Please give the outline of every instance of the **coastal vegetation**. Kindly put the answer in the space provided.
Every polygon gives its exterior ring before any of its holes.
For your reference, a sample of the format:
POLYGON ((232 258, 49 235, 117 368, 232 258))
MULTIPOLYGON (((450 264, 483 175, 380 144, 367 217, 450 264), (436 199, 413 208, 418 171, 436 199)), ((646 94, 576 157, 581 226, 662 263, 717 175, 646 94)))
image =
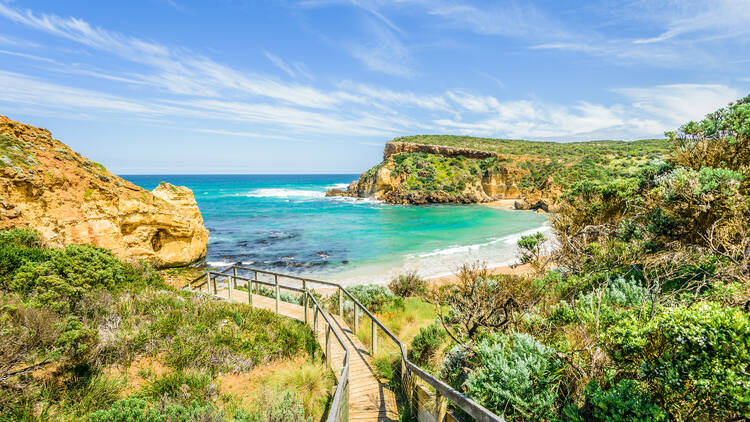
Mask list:
MULTIPOLYGON (((581 178, 562 191, 557 211, 550 218, 558 248, 549 252, 543 246, 546 239, 540 234, 524 236, 518 242, 520 260, 530 268, 524 276, 491 274, 481 263, 463 265, 453 283, 406 290, 403 285, 420 284, 406 275, 391 282, 392 290, 408 297, 399 318, 419 327, 400 339, 408 342, 410 359, 508 421, 630 421, 747 420, 750 414, 750 219, 750 96, 706 116, 703 121, 687 123, 669 136, 669 150, 643 161, 637 170, 593 179, 581 178), (432 310, 415 317, 421 306, 432 306, 432 310)), ((381 351, 385 377, 397 385, 395 351, 381 351)), ((369 327, 361 328, 360 337, 366 340, 369 327)), ((456 142, 468 142, 466 138, 450 138, 456 142)), ((451 409, 460 419, 461 409, 451 409)), ((380 319, 390 327, 387 315, 380 319)))
POLYGON ((334 381, 329 371, 309 357, 318 345, 311 331, 302 324, 266 311, 174 289, 163 282, 161 275, 145 264, 127 264, 98 247, 73 245, 63 248, 45 248, 34 231, 18 229, 0 232, 0 404, 0 420, 82 420, 105 421, 136 420, 160 421, 225 420, 294 420, 319 419, 326 410, 334 381), (263 372, 267 366, 285 367, 283 377, 263 372), (256 387, 237 391, 237 384, 256 387))

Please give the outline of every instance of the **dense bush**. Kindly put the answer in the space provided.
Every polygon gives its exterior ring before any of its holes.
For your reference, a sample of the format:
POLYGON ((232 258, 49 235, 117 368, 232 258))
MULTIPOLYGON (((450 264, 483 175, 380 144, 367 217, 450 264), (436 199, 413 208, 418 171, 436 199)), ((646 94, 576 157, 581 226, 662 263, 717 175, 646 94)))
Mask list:
POLYGON ((470 397, 487 408, 498 414, 503 414, 507 420, 554 420, 557 414, 556 403, 561 363, 557 358, 554 350, 540 343, 527 334, 513 333, 507 335, 498 333, 490 335, 476 344, 471 352, 464 348, 457 348, 451 351, 441 373, 456 388, 464 391, 470 397), (458 384, 462 380, 461 372, 469 372, 462 384, 458 384))
POLYGON ((681 306, 661 310, 655 318, 645 321, 634 316, 623 320, 608 332, 610 355, 624 372, 640 379, 658 402, 663 404, 671 416, 679 420, 749 418, 750 414, 750 378, 747 371, 750 366, 750 317, 740 309, 726 308, 716 303, 704 302, 689 307, 681 306))
POLYGON ((437 324, 432 324, 426 327, 420 328, 419 333, 412 339, 409 350, 409 359, 418 365, 432 369, 433 365, 432 360, 440 349, 446 337, 445 331, 437 324))
POLYGON ((149 266, 123 263, 106 250, 89 245, 71 245, 63 249, 41 249, 35 232, 24 230, 13 230, 5 233, 0 238, 0 270, 3 274, 0 278, 0 290, 18 294, 39 306, 48 306, 62 314, 73 311, 85 293, 93 289, 114 290, 137 284, 141 286, 159 284, 160 278, 149 266))
POLYGON ((617 422, 655 422, 668 420, 664 410, 654 403, 648 392, 637 381, 625 379, 618 382, 615 386, 608 390, 602 390, 594 380, 585 389, 585 406, 580 410, 574 406, 567 407, 564 412, 568 420, 579 422, 588 421, 617 422))
POLYGON ((389 289, 396 295, 403 298, 406 298, 414 296, 421 296, 427 293, 427 282, 417 275, 416 270, 405 274, 402 274, 395 278, 389 283, 389 289))

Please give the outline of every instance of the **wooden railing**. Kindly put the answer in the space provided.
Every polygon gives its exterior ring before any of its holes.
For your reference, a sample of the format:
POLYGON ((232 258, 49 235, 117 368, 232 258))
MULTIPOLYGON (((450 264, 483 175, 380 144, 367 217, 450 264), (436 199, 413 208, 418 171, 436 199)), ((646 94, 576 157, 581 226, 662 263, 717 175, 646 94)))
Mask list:
MULTIPOLYGON (((316 315, 321 312, 330 329, 330 320, 310 290, 311 285, 320 285, 336 289, 338 307, 337 312, 340 317, 344 318, 344 297, 352 303, 353 333, 359 333, 360 315, 371 320, 370 352, 373 359, 378 351, 378 328, 396 348, 400 362, 400 370, 401 388, 412 409, 421 414, 426 409, 430 412, 433 420, 439 422, 446 420, 449 403, 475 420, 482 422, 504 422, 504 417, 493 413, 436 377, 423 370, 408 359, 406 346, 372 313, 341 285, 337 283, 278 273, 244 266, 237 264, 218 272, 209 272, 188 283, 184 288, 199 289, 203 286, 210 287, 211 278, 214 277, 213 294, 217 292, 216 277, 233 279, 236 289, 236 280, 243 280, 249 282, 248 291, 253 284, 271 286, 274 290, 277 313, 280 305, 280 293, 281 289, 302 293, 304 298, 305 320, 307 324, 307 309, 310 298, 314 304, 316 315), (432 395, 434 402, 427 407, 420 402, 420 382, 429 386, 435 391, 432 395), (253 272, 254 277, 250 279, 236 275, 238 271, 253 272), (265 275, 273 278, 273 282, 259 280, 259 275, 265 275), (289 285, 289 282, 301 283, 302 289, 289 285), (202 284, 198 282, 206 277, 202 284), (280 283, 281 278, 287 283, 280 283)), ((330 412, 344 415, 348 411, 333 405, 341 406, 344 401, 348 402, 348 394, 343 391, 342 383, 347 385, 349 352, 336 332, 332 330, 340 344, 347 350, 345 367, 339 382, 330 412)), ((332 419, 329 412, 328 421, 347 420, 339 415, 332 419)), ((328 355, 330 344, 326 334, 326 353, 328 355)), ((248 301, 252 301, 252 295, 248 294, 248 301)))

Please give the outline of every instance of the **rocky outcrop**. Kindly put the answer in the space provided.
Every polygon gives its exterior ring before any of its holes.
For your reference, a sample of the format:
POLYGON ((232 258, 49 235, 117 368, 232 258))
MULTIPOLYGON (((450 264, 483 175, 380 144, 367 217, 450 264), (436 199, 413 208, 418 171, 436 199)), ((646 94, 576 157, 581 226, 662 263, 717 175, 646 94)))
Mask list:
POLYGON ((59 247, 71 244, 91 244, 111 250, 116 256, 126 260, 146 260, 158 267, 181 266, 205 257, 208 235, 193 194, 188 188, 175 186, 163 182, 151 193, 109 172, 101 165, 87 159, 52 137, 49 131, 13 121, 0 115, 0 229, 28 227, 36 229, 47 246, 59 247))
MULTIPOLYGON (((492 152, 427 144, 421 144, 405 142, 387 142, 385 148, 384 161, 360 176, 359 180, 352 182, 346 191, 337 190, 328 190, 327 196, 367 197, 397 204, 459 203, 480 203, 506 199, 516 199, 516 209, 541 209, 545 211, 554 210, 555 199, 559 196, 557 192, 552 192, 546 185, 540 190, 522 188, 522 180, 529 172, 518 166, 527 157, 508 157, 492 152), (435 161, 425 161, 412 168, 408 168, 396 163, 398 155, 416 153, 429 154, 451 159, 461 157, 468 160, 457 162, 443 159, 437 167, 453 166, 450 171, 441 170, 446 174, 452 174, 454 178, 460 181, 453 190, 418 187, 425 186, 414 182, 414 178, 433 178, 440 170, 425 168, 435 161), (480 167, 479 160, 485 160, 480 167)), ((451 183, 442 183, 443 187, 451 183)))

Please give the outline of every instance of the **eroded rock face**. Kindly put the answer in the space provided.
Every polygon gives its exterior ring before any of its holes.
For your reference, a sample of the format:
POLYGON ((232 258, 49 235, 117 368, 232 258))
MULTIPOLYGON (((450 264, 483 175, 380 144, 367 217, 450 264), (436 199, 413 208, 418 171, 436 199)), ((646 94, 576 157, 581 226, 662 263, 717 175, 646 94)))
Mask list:
POLYGON ((186 265, 205 256, 208 234, 193 195, 189 189, 162 182, 153 192, 145 190, 109 172, 101 165, 85 158, 51 136, 49 131, 13 121, 0 115, 0 230, 25 227, 37 229, 47 246, 59 247, 71 244, 91 244, 111 250, 116 256, 126 260, 144 259, 158 267, 186 265))

